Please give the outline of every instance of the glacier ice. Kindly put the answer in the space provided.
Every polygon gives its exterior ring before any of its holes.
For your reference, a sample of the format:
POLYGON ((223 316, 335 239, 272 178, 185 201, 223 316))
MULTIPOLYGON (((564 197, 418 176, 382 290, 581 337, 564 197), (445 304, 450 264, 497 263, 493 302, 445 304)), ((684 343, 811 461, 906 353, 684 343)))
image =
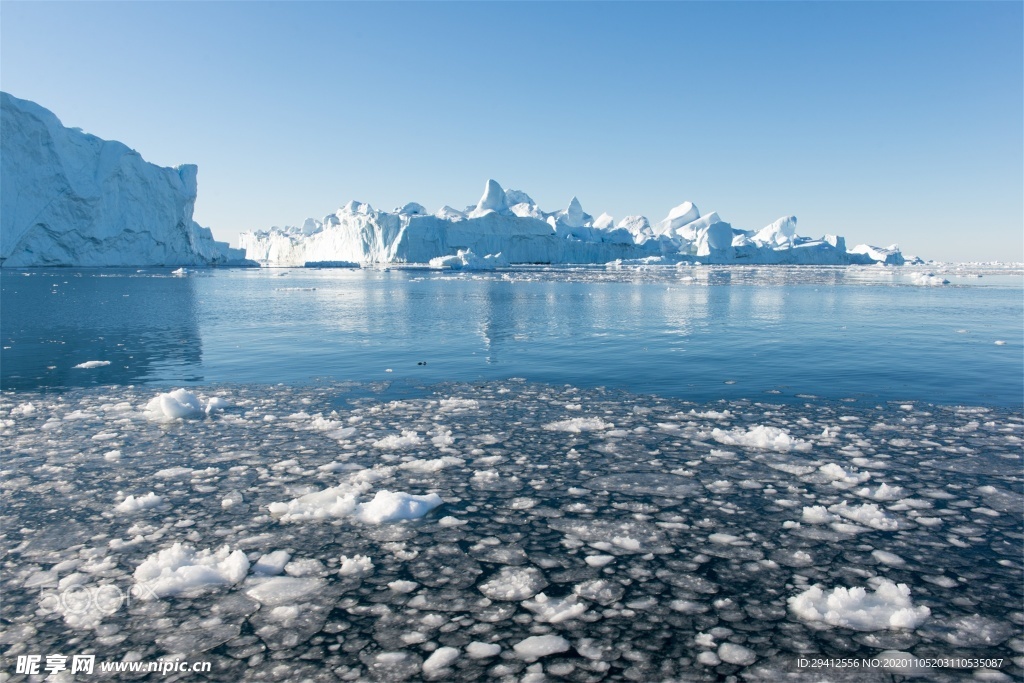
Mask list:
POLYGON ((714 211, 703 215, 689 200, 671 209, 667 217, 654 227, 645 216, 628 216, 617 224, 606 212, 594 219, 574 196, 563 210, 544 212, 524 191, 506 190, 494 179, 487 181, 479 202, 461 211, 446 205, 431 216, 420 204, 410 203, 392 212, 380 211, 363 202, 353 201, 321 220, 306 219, 300 227, 285 226, 241 233, 240 244, 250 258, 269 266, 297 267, 312 263, 420 264, 457 269, 491 269, 511 264, 601 264, 625 260, 667 264, 696 261, 703 263, 814 264, 840 265, 881 263, 902 266, 904 259, 896 246, 885 248, 863 245, 847 250, 844 238, 828 234, 814 240, 796 234, 797 217, 785 216, 758 231, 737 230, 714 211))
POLYGON ((64 266, 164 266, 242 264, 245 253, 213 239, 211 231, 192 220, 197 191, 197 167, 189 164, 167 169, 147 162, 134 150, 119 142, 104 140, 63 125, 53 113, 38 104, 0 92, 0 116, 3 130, 0 166, 3 182, 0 194, 0 265, 7 267, 64 266))

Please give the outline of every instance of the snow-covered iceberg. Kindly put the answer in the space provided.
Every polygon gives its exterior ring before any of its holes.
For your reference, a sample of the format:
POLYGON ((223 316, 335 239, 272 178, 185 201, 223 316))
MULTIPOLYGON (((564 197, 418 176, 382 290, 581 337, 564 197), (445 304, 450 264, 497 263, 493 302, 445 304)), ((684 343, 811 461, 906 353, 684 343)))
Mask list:
POLYGON ((55 266, 150 266, 242 264, 245 252, 214 240, 211 231, 192 220, 197 191, 197 166, 189 165, 167 168, 149 164, 135 151, 120 142, 104 140, 63 125, 52 112, 35 103, 0 92, 0 114, 2 118, 2 144, 0 148, 0 265, 10 267, 55 266))
POLYGON ((843 237, 828 235, 813 239, 796 235, 797 217, 785 216, 758 231, 739 230, 723 220, 715 211, 702 215, 692 202, 683 202, 654 227, 645 216, 628 216, 617 223, 608 213, 595 217, 585 212, 575 196, 562 211, 543 212, 525 191, 505 190, 494 180, 488 180, 479 202, 461 211, 446 205, 432 215, 421 205, 413 202, 391 212, 376 210, 367 203, 352 201, 321 220, 309 218, 299 227, 280 227, 242 233, 239 244, 251 258, 264 265, 293 267, 315 262, 357 262, 363 264, 428 263, 436 267, 487 269, 506 264, 576 264, 639 261, 669 263, 696 261, 704 263, 813 264, 903 264, 904 259, 896 247, 883 248, 861 245, 848 251, 843 237))

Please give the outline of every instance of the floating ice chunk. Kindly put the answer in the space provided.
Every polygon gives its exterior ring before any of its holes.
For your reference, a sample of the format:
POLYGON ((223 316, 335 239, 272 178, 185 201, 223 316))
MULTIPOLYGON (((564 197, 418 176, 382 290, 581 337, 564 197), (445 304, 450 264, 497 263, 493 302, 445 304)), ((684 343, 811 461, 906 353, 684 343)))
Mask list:
POLYGON ((285 576, 276 576, 263 578, 254 578, 247 582, 244 591, 249 597, 257 601, 263 605, 272 607, 297 603, 321 590, 326 583, 321 579, 311 578, 300 578, 285 576))
POLYGON ((811 451, 811 443, 790 436, 788 432, 776 427, 757 425, 747 430, 740 428, 727 431, 716 428, 712 432, 712 438, 716 441, 727 445, 742 446, 782 452, 787 452, 791 450, 804 451, 811 451))
POLYGON ((263 554, 252 568, 253 573, 261 575, 274 575, 281 574, 291 558, 291 554, 284 550, 279 550, 263 554))
POLYGON ((729 534, 716 532, 709 535, 707 539, 713 543, 724 545, 749 545, 749 542, 747 542, 741 537, 729 534))
POLYGON ((207 402, 204 412, 209 415, 210 414, 221 411, 231 406, 230 402, 226 399, 222 397, 211 397, 207 402))
POLYGON ((143 411, 146 417, 155 421, 168 421, 201 415, 204 411, 200 401, 195 395, 182 388, 158 395, 147 403, 143 411))
POLYGON ((37 412, 36 406, 30 402, 25 402, 11 409, 11 415, 16 415, 29 416, 37 412))
POLYGON ((691 409, 688 414, 701 418, 717 420, 724 420, 732 417, 732 413, 728 410, 720 411, 722 412, 711 410, 699 412, 691 409))
POLYGON ((847 588, 839 586, 827 594, 818 586, 813 586, 798 595, 788 599, 790 610, 801 620, 812 622, 823 622, 833 626, 843 627, 861 631, 870 631, 890 629, 914 629, 931 615, 927 606, 916 607, 912 605, 910 588, 905 584, 897 584, 882 578, 872 594, 862 587, 847 588))
POLYGON ((237 583, 244 578, 249 568, 249 561, 241 550, 231 551, 226 545, 216 551, 208 550, 196 551, 192 546, 176 543, 171 546, 149 556, 137 568, 134 573, 138 595, 142 600, 178 594, 194 588, 210 585, 229 585, 237 583))
POLYGON ((447 467, 466 464, 464 460, 460 458, 452 456, 444 456, 444 457, 430 460, 424 459, 419 459, 406 462, 399 465, 400 469, 408 470, 425 473, 435 473, 447 467))
POLYGON ((728 663, 745 666, 752 664, 756 661, 757 657, 753 651, 743 646, 734 643, 724 642, 719 645, 717 653, 718 657, 723 661, 728 663))
POLYGON ((844 484, 850 486, 864 482, 870 478, 870 473, 852 470, 848 471, 841 466, 835 463, 829 463, 819 467, 819 471, 835 484, 844 484))
POLYGON ((839 504, 830 506, 827 510, 840 516, 875 529, 886 531, 893 531, 899 529, 899 524, 895 519, 888 515, 875 504, 864 504, 857 506, 849 506, 845 500, 839 504))
POLYGON ((610 555, 590 555, 585 558, 585 562, 592 567, 602 567, 614 560, 614 556, 610 555))
POLYGON ((474 410, 479 410, 479 402, 474 399, 466 399, 453 397, 439 400, 439 409, 443 412, 452 412, 474 410))
POLYGON ((598 603, 604 605, 610 605, 621 599, 624 594, 625 589, 622 584, 604 579, 594 579, 574 586, 573 592, 584 598, 598 603))
POLYGON ((459 519, 455 517, 451 516, 445 516, 438 520, 438 524, 443 527, 453 527, 465 525, 468 521, 459 519))
POLYGON ((355 555, 350 558, 343 555, 340 557, 341 565, 338 574, 344 576, 362 577, 371 573, 374 569, 374 565, 369 557, 362 555, 355 555))
POLYGON ((532 661, 548 655, 564 652, 570 649, 570 642, 559 635, 550 635, 531 636, 514 645, 513 649, 519 657, 527 661, 532 661))
POLYGON ((703 651, 697 657, 697 662, 706 666, 718 666, 722 661, 714 651, 703 651))
POLYGON ((139 496, 129 495, 120 503, 114 508, 119 512, 130 513, 155 507, 163 503, 164 499, 154 492, 150 492, 139 496))
POLYGON ((318 492, 313 492, 287 502, 273 502, 268 507, 270 513, 284 522, 289 522, 312 519, 321 519, 329 517, 343 517, 353 514, 359 504, 359 495, 370 488, 369 483, 362 482, 353 484, 344 483, 318 492))
POLYGON ((890 566, 901 566, 905 565, 905 561, 899 556, 893 553, 883 550, 877 549, 872 551, 872 555, 877 561, 890 566))
POLYGON ((502 256, 502 253, 488 254, 481 258, 468 249, 464 250, 460 249, 453 255, 447 255, 431 258, 428 263, 432 268, 449 268, 453 270, 490 271, 502 267, 507 267, 509 263, 508 259, 502 256))
POLYGON ((527 600, 522 603, 524 607, 537 615, 537 622, 559 623, 573 619, 588 611, 586 605, 579 602, 577 595, 572 594, 560 599, 551 599, 543 593, 538 593, 533 600, 527 600))
POLYGON ((501 646, 497 644, 492 644, 475 641, 468 644, 465 649, 468 656, 474 659, 482 659, 497 656, 501 651, 501 646))
POLYGON ((420 518, 436 507, 442 504, 442 499, 435 493, 424 495, 414 495, 406 493, 383 490, 377 492, 374 498, 369 502, 360 504, 356 511, 357 518, 361 521, 371 524, 420 518))
POLYGON ((435 650, 422 664, 422 670, 425 674, 430 675, 437 673, 444 669, 454 662, 459 656, 459 650, 453 647, 443 646, 435 650))
POLYGON ((997 340, 993 343, 996 345, 997 345, 1001 346, 1006 344, 1006 341, 1004 340, 997 340))
POLYGON ((300 558, 288 562, 284 567, 284 572, 290 576, 298 577, 311 576, 326 576, 327 572, 325 566, 320 560, 313 558, 300 558))
POLYGON ((606 422, 597 417, 581 417, 552 422, 544 425, 543 428, 550 431, 563 431, 573 433, 580 433, 586 431, 595 431, 613 428, 614 424, 606 422))
POLYGON ((911 283, 920 286, 940 286, 949 284, 951 283, 947 280, 930 272, 916 272, 910 274, 911 283))
POLYGON ((408 448, 423 443, 423 438, 419 436, 416 431, 408 430, 410 431, 403 431, 401 436, 391 435, 374 442, 373 445, 375 448, 392 450, 408 448))
POLYGON ((1013 624, 976 614, 952 620, 942 638, 951 645, 959 647, 994 647, 999 645, 1019 631, 1013 624))
POLYGON ((549 584, 539 569, 532 567, 503 567, 497 574, 487 581, 481 583, 478 587, 483 594, 492 600, 517 601, 532 597, 549 584))
POLYGON ((397 593, 404 594, 414 591, 419 585, 417 582, 404 580, 398 580, 387 583, 389 589, 397 593))
POLYGON ((894 501, 904 497, 904 489, 899 486, 891 486, 883 483, 872 492, 869 487, 865 487, 855 492, 860 496, 870 498, 877 501, 894 501))
POLYGON ((88 361, 75 365, 74 368, 79 369, 90 369, 107 366, 112 363, 109 361, 91 360, 93 361, 88 361))
POLYGON ((162 469, 154 473, 154 476, 161 478, 175 478, 187 475, 191 475, 193 471, 191 468, 180 466, 162 469))
POLYGON ((803 508, 801 521, 810 524, 825 524, 837 520, 837 516, 832 514, 823 506, 811 506, 803 508))

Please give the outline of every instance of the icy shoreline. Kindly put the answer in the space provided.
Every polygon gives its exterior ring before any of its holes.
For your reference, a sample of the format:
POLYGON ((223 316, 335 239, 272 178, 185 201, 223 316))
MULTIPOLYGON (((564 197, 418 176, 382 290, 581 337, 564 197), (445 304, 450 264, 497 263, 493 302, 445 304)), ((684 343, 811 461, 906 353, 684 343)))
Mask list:
MULTIPOLYGON (((813 400, 791 405, 745 400, 699 404, 674 399, 510 381, 427 386, 423 397, 384 402, 362 385, 198 387, 164 401, 153 387, 106 387, 55 394, 20 392, 0 394, 0 417, 10 453, 2 473, 5 545, 11 549, 2 578, 5 654, 88 648, 109 659, 179 654, 211 660, 214 680, 275 680, 313 674, 339 680, 387 679, 474 680, 546 675, 581 681, 740 676, 758 680, 796 675, 798 656, 873 657, 887 652, 1003 659, 1002 674, 1019 677, 1022 667, 1019 554, 1022 416, 1019 411, 906 402, 869 405, 813 400), (386 490, 442 501, 407 521, 386 522, 336 503, 351 489, 355 506, 376 500, 386 490), (106 585, 139 593, 130 604, 87 610, 58 600, 72 586, 85 595, 106 585), (282 656, 289 661, 287 674, 274 668, 282 656)), ((955 680, 971 671, 933 670, 929 680, 955 680)))

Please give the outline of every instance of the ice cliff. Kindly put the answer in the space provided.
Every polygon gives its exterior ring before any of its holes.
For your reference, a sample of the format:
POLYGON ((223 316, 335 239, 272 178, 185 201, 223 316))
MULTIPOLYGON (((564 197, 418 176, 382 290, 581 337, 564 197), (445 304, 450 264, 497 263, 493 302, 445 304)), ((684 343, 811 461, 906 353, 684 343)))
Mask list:
POLYGON ((843 237, 828 235, 813 239, 796 235, 797 217, 786 216, 758 231, 740 230, 723 221, 716 212, 701 215, 694 203, 686 202, 672 209, 664 220, 653 226, 644 216, 628 216, 617 223, 607 213, 596 217, 586 213, 575 196, 564 210, 544 213, 524 191, 504 190, 495 180, 488 180, 479 202, 461 211, 446 205, 432 215, 420 204, 410 203, 392 212, 374 210, 369 204, 353 201, 321 220, 308 219, 300 226, 241 233, 240 245, 252 259, 269 266, 302 266, 308 263, 340 262, 369 264, 426 263, 439 267, 486 269, 508 264, 576 264, 639 261, 646 263, 697 261, 704 263, 809 264, 903 264, 904 260, 897 247, 883 248, 861 245, 848 250, 843 237))
POLYGON ((120 142, 107 141, 63 125, 52 112, 32 102, 0 92, 0 259, 0 267, 56 266, 111 266, 212 265, 242 262, 245 253, 213 239, 211 231, 192 220, 197 191, 197 167, 191 164, 166 169, 147 162, 135 151, 120 142))

